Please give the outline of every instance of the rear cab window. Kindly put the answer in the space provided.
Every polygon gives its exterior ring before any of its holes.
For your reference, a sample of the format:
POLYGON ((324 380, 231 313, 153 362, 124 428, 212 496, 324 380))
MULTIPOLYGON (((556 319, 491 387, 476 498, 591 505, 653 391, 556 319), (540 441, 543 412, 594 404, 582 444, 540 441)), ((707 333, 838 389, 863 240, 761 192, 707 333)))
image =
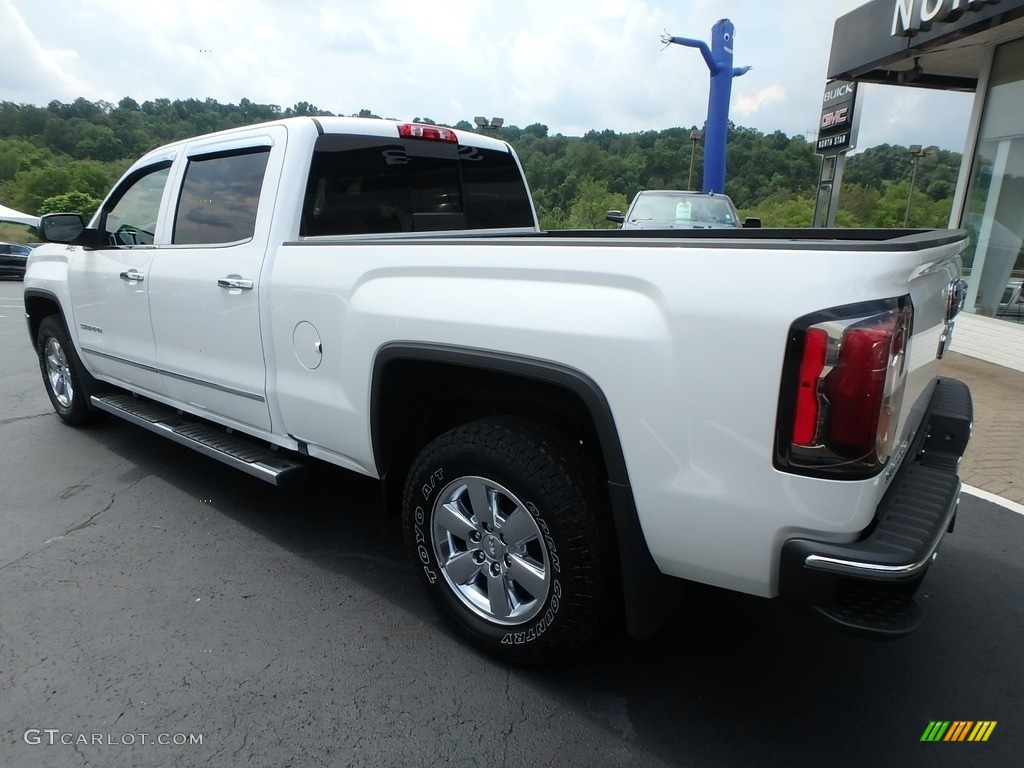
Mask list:
POLYGON ((354 135, 325 134, 317 139, 307 183, 300 230, 302 236, 343 235, 534 227, 535 223, 526 185, 513 156, 509 150, 462 146, 453 142, 354 135))

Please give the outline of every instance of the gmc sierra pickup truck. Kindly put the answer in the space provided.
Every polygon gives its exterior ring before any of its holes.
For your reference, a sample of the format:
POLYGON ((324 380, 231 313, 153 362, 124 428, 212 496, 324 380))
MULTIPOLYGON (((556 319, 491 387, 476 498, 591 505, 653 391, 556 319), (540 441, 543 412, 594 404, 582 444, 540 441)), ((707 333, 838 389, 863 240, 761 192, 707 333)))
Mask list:
POLYGON ((966 386, 937 374, 963 295, 959 255, 967 240, 960 230, 742 230, 541 232, 519 162, 506 142, 437 126, 344 118, 295 118, 186 140, 151 151, 129 169, 88 224, 75 214, 44 215, 24 282, 27 323, 49 397, 59 417, 74 426, 109 412, 273 483, 283 483, 319 459, 381 480, 387 510, 399 509, 411 561, 442 614, 471 641, 504 658, 536 664, 572 653, 619 611, 634 637, 652 632, 679 603, 684 580, 803 603, 839 625, 884 636, 906 633, 921 619, 913 596, 955 514, 960 486, 956 469, 969 437, 973 410, 966 386))

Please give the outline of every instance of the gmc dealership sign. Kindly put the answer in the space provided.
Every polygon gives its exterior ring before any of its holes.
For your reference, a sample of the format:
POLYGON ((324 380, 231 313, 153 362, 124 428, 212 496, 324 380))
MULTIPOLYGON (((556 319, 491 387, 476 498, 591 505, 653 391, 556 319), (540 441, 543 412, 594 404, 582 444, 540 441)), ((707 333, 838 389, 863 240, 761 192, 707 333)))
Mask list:
POLYGON ((842 153, 854 148, 855 144, 858 119, 856 94, 858 85, 854 82, 834 81, 826 85, 823 98, 816 145, 816 153, 824 155, 830 155, 842 153))
POLYGON ((891 31, 891 36, 912 36, 921 31, 929 31, 934 23, 953 22, 966 12, 981 10, 983 6, 999 4, 1000 0, 894 0, 894 10, 891 31))

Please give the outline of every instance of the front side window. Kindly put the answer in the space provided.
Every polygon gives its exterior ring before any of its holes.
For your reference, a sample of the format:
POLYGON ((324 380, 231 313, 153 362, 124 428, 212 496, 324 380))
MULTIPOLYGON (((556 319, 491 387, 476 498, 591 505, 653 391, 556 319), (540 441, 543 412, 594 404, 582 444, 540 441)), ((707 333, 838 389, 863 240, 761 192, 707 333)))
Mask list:
POLYGON ((220 244, 242 241, 253 237, 260 194, 269 156, 269 147, 254 150, 206 155, 189 158, 174 224, 173 244, 220 244))
POLYGON ((137 172, 127 180, 126 184, 111 200, 104 214, 102 226, 106 243, 113 246, 152 245, 162 196, 169 173, 170 161, 137 172))

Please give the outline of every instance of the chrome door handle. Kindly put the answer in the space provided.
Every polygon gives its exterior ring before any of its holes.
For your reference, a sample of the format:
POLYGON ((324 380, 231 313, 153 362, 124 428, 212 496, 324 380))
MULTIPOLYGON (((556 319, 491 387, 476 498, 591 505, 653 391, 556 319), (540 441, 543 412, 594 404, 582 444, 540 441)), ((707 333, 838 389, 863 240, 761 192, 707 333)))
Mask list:
POLYGON ((253 290, 254 284, 252 280, 229 277, 218 279, 217 283, 220 288, 232 289, 253 290))
POLYGON ((145 275, 137 270, 128 270, 120 273, 120 279, 128 281, 135 281, 140 282, 145 279, 145 275))

